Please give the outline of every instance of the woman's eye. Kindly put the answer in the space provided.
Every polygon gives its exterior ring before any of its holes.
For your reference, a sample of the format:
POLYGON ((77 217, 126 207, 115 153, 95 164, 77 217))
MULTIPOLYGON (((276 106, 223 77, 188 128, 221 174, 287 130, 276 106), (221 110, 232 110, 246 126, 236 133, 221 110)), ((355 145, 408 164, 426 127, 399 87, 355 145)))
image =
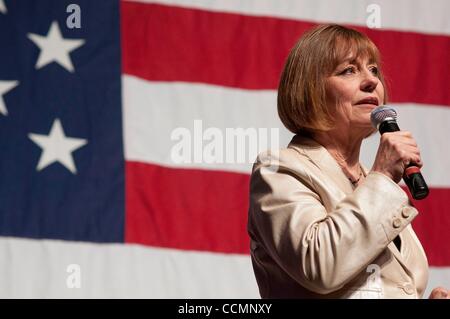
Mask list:
POLYGON ((371 67, 370 70, 374 75, 378 76, 379 75, 379 71, 378 68, 374 66, 375 67, 371 67))
POLYGON ((352 74, 355 72, 355 68, 353 67, 350 67, 346 68, 340 73, 341 75, 352 74))

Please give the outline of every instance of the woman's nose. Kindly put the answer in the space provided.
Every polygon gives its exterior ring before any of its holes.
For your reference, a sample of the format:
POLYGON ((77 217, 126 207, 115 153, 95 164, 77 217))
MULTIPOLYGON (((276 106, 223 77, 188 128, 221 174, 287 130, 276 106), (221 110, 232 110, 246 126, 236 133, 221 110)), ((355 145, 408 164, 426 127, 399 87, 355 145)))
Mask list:
POLYGON ((370 92, 374 91, 377 86, 379 82, 379 78, 372 73, 370 72, 366 72, 361 82, 361 90, 365 92, 370 92))

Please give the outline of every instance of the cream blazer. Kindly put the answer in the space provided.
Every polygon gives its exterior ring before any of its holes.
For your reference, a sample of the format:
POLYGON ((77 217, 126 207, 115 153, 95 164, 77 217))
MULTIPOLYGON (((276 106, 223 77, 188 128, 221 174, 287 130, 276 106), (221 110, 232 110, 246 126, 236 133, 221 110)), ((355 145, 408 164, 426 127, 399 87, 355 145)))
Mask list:
POLYGON ((259 155, 253 167, 250 184, 250 201, 248 221, 248 230, 251 240, 251 258, 261 297, 266 298, 421 298, 426 287, 428 276, 428 265, 425 253, 410 224, 419 212, 412 205, 403 189, 385 175, 363 168, 366 179, 355 189, 334 159, 325 148, 313 140, 295 135, 288 147, 277 152, 264 152, 259 155), (400 252, 392 240, 398 236, 402 239, 400 252))

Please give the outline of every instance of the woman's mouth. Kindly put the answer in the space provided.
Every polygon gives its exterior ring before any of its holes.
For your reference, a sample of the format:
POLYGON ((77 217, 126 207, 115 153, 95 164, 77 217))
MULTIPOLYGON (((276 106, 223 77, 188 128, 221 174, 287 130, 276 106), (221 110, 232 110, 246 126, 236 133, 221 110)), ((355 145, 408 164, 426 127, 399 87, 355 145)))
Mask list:
POLYGON ((379 103, 378 98, 374 97, 367 97, 357 102, 355 105, 364 105, 375 106, 375 107, 379 105, 379 103))

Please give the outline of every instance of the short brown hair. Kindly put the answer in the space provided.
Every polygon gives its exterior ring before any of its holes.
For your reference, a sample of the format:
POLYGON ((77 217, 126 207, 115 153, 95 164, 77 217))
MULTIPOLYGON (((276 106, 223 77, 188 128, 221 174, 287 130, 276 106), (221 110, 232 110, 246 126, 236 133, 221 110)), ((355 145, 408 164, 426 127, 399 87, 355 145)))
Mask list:
MULTIPOLYGON (((278 114, 285 127, 295 134, 309 135, 316 131, 325 131, 330 129, 335 125, 331 113, 326 104, 325 80, 350 52, 354 52, 356 56, 367 55, 372 62, 380 65, 380 57, 378 49, 372 41, 365 35, 356 30, 335 24, 320 25, 305 33, 291 50, 284 67, 279 84, 277 102, 278 114)), ((378 77, 385 88, 384 77, 379 66, 378 77)), ((383 103, 387 103, 386 89, 383 103)))

